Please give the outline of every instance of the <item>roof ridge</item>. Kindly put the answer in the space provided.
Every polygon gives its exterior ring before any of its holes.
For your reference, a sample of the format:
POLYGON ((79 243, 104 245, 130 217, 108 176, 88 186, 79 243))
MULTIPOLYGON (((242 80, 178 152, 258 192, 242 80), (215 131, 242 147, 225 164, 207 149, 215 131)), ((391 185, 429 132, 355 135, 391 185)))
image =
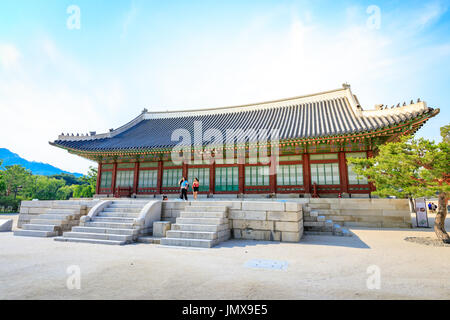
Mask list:
POLYGON ((182 113, 199 112, 210 111, 225 110, 241 108, 265 105, 275 103, 283 102, 287 101, 307 98, 325 95, 332 93, 343 91, 345 91, 350 88, 348 87, 341 88, 309 94, 298 96, 267 101, 254 103, 250 103, 242 105, 225 106, 219 107, 206 108, 202 108, 183 110, 175 110, 169 111, 171 110, 161 111, 145 111, 145 114, 157 114, 178 113, 182 113))

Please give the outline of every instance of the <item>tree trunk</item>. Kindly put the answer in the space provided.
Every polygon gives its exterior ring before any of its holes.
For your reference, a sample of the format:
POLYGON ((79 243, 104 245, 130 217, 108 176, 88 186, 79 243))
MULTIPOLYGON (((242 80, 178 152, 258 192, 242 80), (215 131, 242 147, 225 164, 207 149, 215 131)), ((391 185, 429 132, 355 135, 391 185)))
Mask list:
POLYGON ((439 240, 441 240, 446 243, 450 243, 450 237, 446 231, 445 228, 445 222, 447 214, 447 209, 448 197, 447 193, 443 192, 442 191, 439 195, 438 202, 438 211, 436 215, 434 229, 437 236, 439 240))
POLYGON ((413 199, 412 197, 408 197, 409 205, 410 209, 410 213, 414 213, 416 212, 415 208, 415 204, 413 199))

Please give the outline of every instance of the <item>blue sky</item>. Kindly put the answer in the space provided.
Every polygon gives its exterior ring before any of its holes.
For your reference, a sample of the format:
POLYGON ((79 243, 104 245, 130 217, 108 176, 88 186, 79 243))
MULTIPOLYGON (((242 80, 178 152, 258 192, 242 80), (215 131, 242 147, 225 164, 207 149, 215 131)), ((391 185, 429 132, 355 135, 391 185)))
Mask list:
POLYGON ((0 127, 0 147, 6 147, 30 160, 47 162, 66 170, 84 172, 93 163, 48 145, 62 132, 104 132, 127 122, 139 114, 143 108, 156 111, 176 109, 224 106, 284 98, 338 88, 344 81, 351 84, 364 109, 372 109, 376 103, 391 105, 421 98, 430 106, 441 108, 441 114, 427 123, 417 135, 439 140, 439 127, 450 122, 450 1, 184 1, 124 1, 0 0, 0 112, 3 121, 0 127), (69 29, 66 21, 73 15, 66 11, 71 4, 80 8, 80 29, 69 29), (379 19, 375 19, 371 6, 379 9, 379 19))

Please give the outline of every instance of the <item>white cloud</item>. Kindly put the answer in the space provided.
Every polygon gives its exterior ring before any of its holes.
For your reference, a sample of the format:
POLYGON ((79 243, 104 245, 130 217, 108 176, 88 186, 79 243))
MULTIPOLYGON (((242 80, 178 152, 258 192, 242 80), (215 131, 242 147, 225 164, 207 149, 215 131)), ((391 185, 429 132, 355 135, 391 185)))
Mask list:
POLYGON ((440 17, 447 11, 448 7, 448 5, 444 4, 440 1, 434 1, 436 2, 427 3, 425 6, 418 15, 415 21, 416 21, 417 26, 421 28, 426 27, 439 20, 440 17))
POLYGON ((122 26, 122 30, 121 37, 122 39, 126 37, 128 33, 128 30, 130 26, 134 21, 136 17, 138 11, 134 1, 133 1, 129 10, 126 12, 124 20, 122 26))
POLYGON ((0 44, 0 65, 5 69, 10 69, 17 68, 19 65, 19 61, 21 57, 21 54, 19 50, 14 45, 10 44, 0 44))
MULTIPOLYGON (((38 46, 33 46, 33 52, 27 60, 23 61, 24 67, 20 71, 5 73, 0 78, 0 113, 3 119, 9 119, 9 121, 3 121, 0 127, 0 145, 30 160, 49 163, 65 170, 84 173, 94 163, 70 154, 63 150, 51 146, 47 143, 56 139, 60 133, 87 133, 92 130, 106 130, 111 124, 112 110, 117 110, 124 105, 122 94, 121 84, 114 80, 103 79, 102 75, 94 76, 92 72, 84 68, 68 54, 61 51, 49 37, 37 40, 38 46)), ((124 120, 114 119, 119 122, 124 120)))

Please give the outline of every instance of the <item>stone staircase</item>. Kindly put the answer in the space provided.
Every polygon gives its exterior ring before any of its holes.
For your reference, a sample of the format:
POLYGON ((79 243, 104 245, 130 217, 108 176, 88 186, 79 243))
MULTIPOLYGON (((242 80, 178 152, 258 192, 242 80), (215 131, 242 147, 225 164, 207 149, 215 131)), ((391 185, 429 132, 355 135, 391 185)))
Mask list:
POLYGON ((192 201, 190 206, 186 206, 184 210, 180 213, 180 217, 176 219, 176 223, 171 225, 171 230, 167 231, 166 238, 161 238, 160 243, 162 245, 174 246, 195 247, 211 248, 221 242, 228 240, 231 234, 230 229, 230 224, 228 218, 228 208, 225 206, 217 205, 213 202, 206 204, 203 202, 197 203, 192 201))
POLYGON ((352 233, 348 229, 341 226, 340 224, 336 223, 331 219, 329 217, 336 214, 335 210, 330 209, 330 205, 326 203, 309 203, 306 210, 304 210, 304 233, 307 235, 319 235, 342 236, 352 236, 352 233))
POLYGON ((56 241, 77 242, 116 245, 124 245, 136 241, 140 228, 136 221, 142 209, 148 201, 146 200, 118 200, 111 203, 89 221, 81 221, 80 226, 74 227, 70 232, 64 232, 63 236, 55 238, 56 241))
POLYGON ((60 235, 65 231, 70 230, 75 226, 79 225, 80 221, 80 217, 86 213, 86 205, 74 205, 70 204, 68 205, 60 204, 62 205, 57 205, 52 208, 45 210, 45 213, 39 214, 32 218, 29 223, 22 225, 22 230, 18 230, 14 231, 14 236, 48 237, 52 237, 60 235))

